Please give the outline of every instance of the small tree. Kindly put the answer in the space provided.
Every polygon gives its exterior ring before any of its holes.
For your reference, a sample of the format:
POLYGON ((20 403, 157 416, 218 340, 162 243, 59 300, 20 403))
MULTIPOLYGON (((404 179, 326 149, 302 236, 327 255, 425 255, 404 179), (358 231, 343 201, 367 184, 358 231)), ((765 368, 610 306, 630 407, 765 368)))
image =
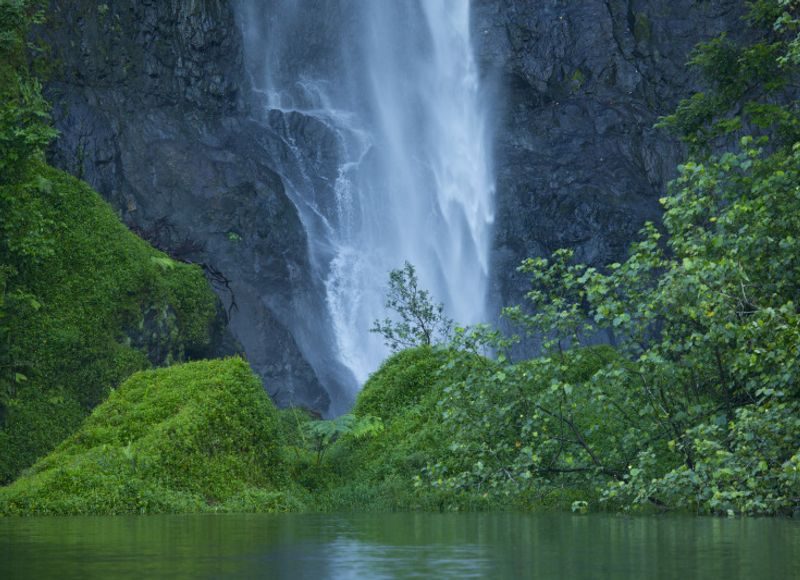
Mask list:
POLYGON ((393 351, 450 340, 453 323, 444 313, 443 303, 434 304, 428 291, 420 288, 414 266, 406 261, 403 268, 392 270, 389 276, 389 287, 385 303, 386 308, 395 312, 398 319, 387 318, 383 320, 376 319, 370 331, 382 335, 387 346, 393 351))

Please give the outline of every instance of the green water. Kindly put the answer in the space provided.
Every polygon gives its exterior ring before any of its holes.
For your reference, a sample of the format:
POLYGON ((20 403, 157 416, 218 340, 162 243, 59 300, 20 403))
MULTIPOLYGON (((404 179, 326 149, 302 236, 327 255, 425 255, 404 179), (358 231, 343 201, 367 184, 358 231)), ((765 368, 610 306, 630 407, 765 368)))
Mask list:
POLYGON ((790 520, 665 517, 575 516, 568 514, 403 514, 327 515, 240 515, 0 519, 0 578, 225 578, 412 578, 626 578, 800 579, 800 520, 790 520))

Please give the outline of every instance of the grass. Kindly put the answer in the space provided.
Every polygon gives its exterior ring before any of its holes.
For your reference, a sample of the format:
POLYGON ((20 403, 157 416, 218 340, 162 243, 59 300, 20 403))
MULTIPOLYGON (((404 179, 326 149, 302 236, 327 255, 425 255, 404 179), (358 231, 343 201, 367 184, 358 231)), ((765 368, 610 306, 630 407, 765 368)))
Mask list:
POLYGON ((213 511, 281 511, 302 509, 302 492, 291 482, 282 454, 282 438, 279 416, 258 379, 242 359, 229 359, 188 363, 164 369, 136 373, 96 409, 80 428, 11 485, 0 490, 0 514, 13 515, 117 514, 213 511))

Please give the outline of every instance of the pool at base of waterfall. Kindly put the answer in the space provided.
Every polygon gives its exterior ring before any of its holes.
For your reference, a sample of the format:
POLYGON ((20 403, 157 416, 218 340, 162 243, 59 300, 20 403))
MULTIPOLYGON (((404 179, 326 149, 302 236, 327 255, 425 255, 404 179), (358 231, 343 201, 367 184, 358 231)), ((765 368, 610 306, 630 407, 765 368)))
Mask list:
POLYGON ((800 520, 703 518, 687 516, 636 517, 600 515, 501 513, 459 514, 393 513, 389 514, 319 514, 16 518, 0 519, 0 578, 247 578, 251 577, 304 579, 423 578, 558 578, 562 579, 721 578, 800 578, 800 520))

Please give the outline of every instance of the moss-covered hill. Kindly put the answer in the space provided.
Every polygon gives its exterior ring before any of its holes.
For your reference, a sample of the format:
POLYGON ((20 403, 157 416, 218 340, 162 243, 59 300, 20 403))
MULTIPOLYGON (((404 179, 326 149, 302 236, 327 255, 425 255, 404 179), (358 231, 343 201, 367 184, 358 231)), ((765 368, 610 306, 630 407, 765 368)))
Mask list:
POLYGON ((216 299, 199 267, 176 263, 130 232, 101 198, 84 183, 39 163, 22 183, 0 184, 0 192, 10 213, 4 216, 3 264, 0 270, 3 381, 5 387, 0 395, 0 483, 8 481, 72 432, 111 389, 136 370, 185 358, 187 354, 202 354, 208 346, 217 315, 216 299))
POLYGON ((0 514, 106 514, 205 511, 272 511, 299 507, 289 494, 279 491, 291 488, 281 451, 278 413, 258 379, 243 360, 236 358, 196 362, 135 374, 98 407, 82 427, 13 484, 0 490, 0 514))
POLYGON ((449 369, 445 380, 441 380, 442 368, 453 353, 424 346, 403 351, 387 359, 378 371, 373 374, 359 394, 353 413, 358 421, 368 417, 378 417, 384 428, 371 436, 360 438, 345 435, 334 443, 323 465, 315 466, 312 458, 294 462, 296 476, 313 490, 317 509, 336 511, 347 510, 382 511, 413 509, 443 509, 447 500, 434 491, 415 489, 414 480, 430 461, 434 462, 447 453, 452 438, 442 424, 439 404, 450 379, 457 380, 465 373, 465 367, 449 369))

